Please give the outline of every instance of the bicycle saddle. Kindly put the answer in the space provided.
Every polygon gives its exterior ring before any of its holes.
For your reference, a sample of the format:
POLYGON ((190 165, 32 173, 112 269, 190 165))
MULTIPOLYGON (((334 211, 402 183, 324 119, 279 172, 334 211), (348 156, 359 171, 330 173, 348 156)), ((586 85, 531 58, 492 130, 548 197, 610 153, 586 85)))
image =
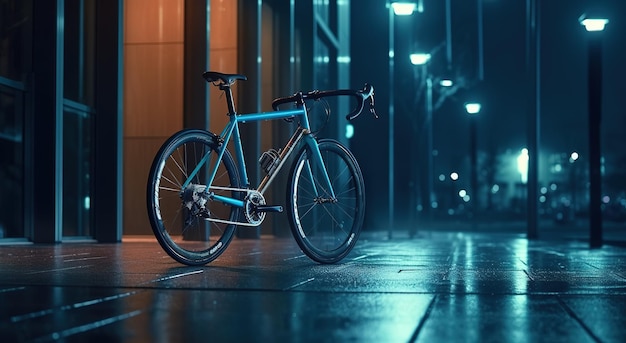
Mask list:
POLYGON ((247 80, 247 77, 243 75, 239 74, 226 74, 218 72, 212 71, 207 71, 203 73, 203 76, 207 82, 210 82, 221 81, 226 84, 232 84, 237 80, 247 80))

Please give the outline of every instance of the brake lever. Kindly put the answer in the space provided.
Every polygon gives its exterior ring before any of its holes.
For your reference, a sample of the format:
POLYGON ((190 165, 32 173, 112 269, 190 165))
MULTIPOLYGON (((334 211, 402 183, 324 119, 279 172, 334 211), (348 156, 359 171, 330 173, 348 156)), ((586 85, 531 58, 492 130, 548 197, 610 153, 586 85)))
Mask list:
POLYGON ((373 93, 370 97, 370 112, 374 117, 375 119, 379 119, 379 117, 376 112, 375 109, 374 104, 374 100, 373 93))

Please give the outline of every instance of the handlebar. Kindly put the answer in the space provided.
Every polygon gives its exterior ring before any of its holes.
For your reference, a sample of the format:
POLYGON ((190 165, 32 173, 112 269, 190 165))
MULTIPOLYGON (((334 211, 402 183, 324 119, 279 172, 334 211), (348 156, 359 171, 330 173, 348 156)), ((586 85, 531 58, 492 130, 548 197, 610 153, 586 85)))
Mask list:
POLYGON ((370 113, 377 119, 379 118, 374 109, 374 91, 373 86, 366 84, 362 90, 351 90, 347 89, 339 90, 332 90, 322 91, 316 90, 305 93, 300 92, 288 97, 276 98, 272 103, 272 108, 277 111, 279 106, 286 103, 302 103, 306 100, 317 100, 325 97, 334 96, 346 96, 344 95, 353 96, 357 101, 357 105, 354 110, 349 113, 346 117, 347 120, 352 120, 359 116, 363 110, 366 100, 369 99, 370 109, 370 113))

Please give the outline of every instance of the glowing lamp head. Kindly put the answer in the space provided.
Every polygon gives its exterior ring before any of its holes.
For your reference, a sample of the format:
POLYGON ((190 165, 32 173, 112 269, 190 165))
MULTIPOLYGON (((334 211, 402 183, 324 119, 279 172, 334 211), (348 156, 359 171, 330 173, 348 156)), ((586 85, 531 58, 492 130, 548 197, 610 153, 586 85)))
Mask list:
POLYGON ((413 65, 423 65, 429 62, 431 55, 428 53, 414 53, 410 55, 410 60, 413 65))
POLYGON ((409 2, 393 2, 391 5, 395 15, 404 16, 413 14, 413 13, 416 9, 417 5, 415 3, 409 2))
POLYGON ((609 22, 609 20, 605 18, 588 16, 587 14, 583 14, 579 19, 580 24, 584 26, 587 31, 592 32, 603 31, 605 27, 609 22))
POLYGON ((481 109, 481 104, 479 103, 471 102, 465 104, 465 108, 468 114, 472 114, 471 115, 479 113, 481 109))

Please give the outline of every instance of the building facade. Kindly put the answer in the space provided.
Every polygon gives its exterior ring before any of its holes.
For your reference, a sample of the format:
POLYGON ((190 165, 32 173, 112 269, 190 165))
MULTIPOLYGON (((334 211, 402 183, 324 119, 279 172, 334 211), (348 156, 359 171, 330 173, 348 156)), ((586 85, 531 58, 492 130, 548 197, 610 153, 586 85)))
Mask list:
MULTIPOLYGON (((0 243, 17 241, 51 243, 85 240, 120 242, 123 235, 151 235, 145 205, 147 174, 154 154, 169 135, 184 128, 203 128, 216 131, 227 120, 224 102, 218 91, 202 79, 201 74, 206 70, 245 74, 249 80, 237 84, 238 112, 270 111, 271 99, 301 90, 349 87, 350 2, 346 0, 317 1, 197 0, 1 0, 0 5, 0 243)), ((245 151, 252 162, 266 149, 281 145, 290 135, 292 124, 269 122, 244 126, 245 151)), ((287 227, 277 218, 260 228, 240 232, 241 236, 257 237, 261 231, 281 235, 287 227)), ((324 134, 344 140, 339 116, 332 116, 324 134)), ((260 167, 254 165, 249 172, 253 183, 261 177, 260 167)), ((282 199, 284 192, 278 188, 270 191, 282 199)), ((339 112, 348 104, 337 103, 339 112)))

